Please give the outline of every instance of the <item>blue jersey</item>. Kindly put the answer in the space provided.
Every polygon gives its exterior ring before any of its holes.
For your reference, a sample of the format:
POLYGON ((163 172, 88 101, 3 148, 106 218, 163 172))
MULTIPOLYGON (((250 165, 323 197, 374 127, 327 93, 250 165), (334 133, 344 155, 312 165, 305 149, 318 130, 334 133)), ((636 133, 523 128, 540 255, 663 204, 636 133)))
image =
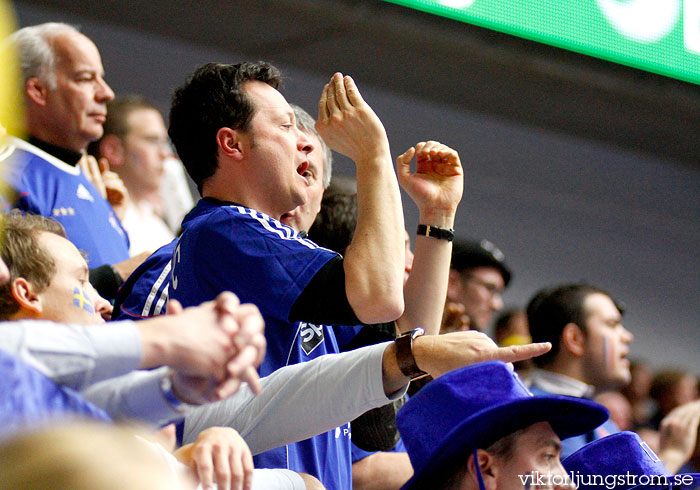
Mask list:
POLYGON ((87 254, 86 259, 91 268, 106 264, 116 264, 129 258, 129 241, 126 233, 111 207, 82 173, 79 166, 71 166, 36 147, 24 141, 11 137, 6 139, 6 145, 0 149, 0 158, 6 179, 17 195, 12 205, 27 212, 53 218, 60 222, 65 229, 67 237, 80 250, 87 254))
MULTIPOLYGON (((291 308, 314 275, 337 254, 301 237, 297 232, 262 213, 238 205, 221 205, 202 199, 193 210, 199 218, 186 228, 174 252, 170 292, 170 297, 177 299, 185 306, 195 305, 213 298, 222 291, 232 291, 244 302, 257 304, 265 321, 265 334, 268 342, 267 353, 259 371, 263 377, 281 367, 309 360, 325 354, 339 352, 336 340, 331 328, 302 322, 290 322, 288 318, 291 308)), ((262 468, 285 468, 314 475, 330 490, 351 490, 350 431, 347 424, 332 431, 301 442, 272 450, 255 457, 255 466, 262 468)))
MULTIPOLYGON (((129 277, 119 289, 114 305, 112 320, 119 320, 128 319, 137 320, 164 314, 169 295, 172 260, 172 256, 178 242, 179 238, 175 238, 173 241, 157 250, 142 263, 129 277)), ((196 207, 184 217, 181 225, 182 229, 186 229, 204 213, 203 207, 196 207)))
POLYGON ((158 249, 143 262, 127 279, 120 287, 115 300, 112 317, 112 321, 128 319, 138 320, 164 314, 169 295, 169 290, 172 255, 177 243, 177 238, 170 243, 158 249))

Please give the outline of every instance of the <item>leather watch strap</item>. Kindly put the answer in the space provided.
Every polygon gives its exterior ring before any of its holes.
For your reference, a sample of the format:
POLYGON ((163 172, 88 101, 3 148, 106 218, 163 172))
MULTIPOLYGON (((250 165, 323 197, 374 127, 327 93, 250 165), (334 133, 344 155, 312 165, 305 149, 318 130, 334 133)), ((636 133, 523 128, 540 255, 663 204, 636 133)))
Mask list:
POLYGON ((396 356, 398 365, 403 374, 412 380, 428 375, 418 367, 412 352, 412 343, 414 339, 424 334, 424 330, 421 328, 417 328, 396 338, 395 342, 397 350, 396 356))

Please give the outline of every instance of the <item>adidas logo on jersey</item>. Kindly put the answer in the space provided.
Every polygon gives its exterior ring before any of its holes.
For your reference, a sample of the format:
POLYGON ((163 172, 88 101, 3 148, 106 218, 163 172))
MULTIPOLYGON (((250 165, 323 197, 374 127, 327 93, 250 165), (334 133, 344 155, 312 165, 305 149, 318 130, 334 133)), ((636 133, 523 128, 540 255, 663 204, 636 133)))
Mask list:
POLYGON ((83 184, 79 184, 78 189, 77 187, 76 197, 80 199, 87 200, 94 203, 94 199, 92 195, 88 190, 83 184))

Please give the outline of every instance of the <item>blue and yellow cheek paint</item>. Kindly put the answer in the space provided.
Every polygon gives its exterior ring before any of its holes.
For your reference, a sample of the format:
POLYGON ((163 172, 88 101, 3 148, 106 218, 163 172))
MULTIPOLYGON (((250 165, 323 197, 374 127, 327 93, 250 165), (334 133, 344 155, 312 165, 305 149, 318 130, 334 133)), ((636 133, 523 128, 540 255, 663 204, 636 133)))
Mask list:
POLYGON ((75 286, 74 290, 73 303, 76 307, 86 311, 91 314, 94 314, 95 312, 94 306, 92 302, 86 294, 84 289, 75 286))

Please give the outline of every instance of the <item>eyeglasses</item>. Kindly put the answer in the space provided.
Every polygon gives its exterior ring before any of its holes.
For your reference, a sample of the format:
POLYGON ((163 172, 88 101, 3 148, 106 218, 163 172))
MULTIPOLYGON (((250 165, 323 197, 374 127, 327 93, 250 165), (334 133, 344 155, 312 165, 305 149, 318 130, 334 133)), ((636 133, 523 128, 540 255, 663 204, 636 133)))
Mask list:
POLYGON ((503 293, 504 289, 500 288, 493 284, 485 281, 475 276, 466 276, 466 280, 470 281, 483 287, 486 289, 491 297, 497 297, 495 296, 501 297, 503 293))
POLYGON ((172 152, 172 147, 170 143, 170 140, 166 138, 164 139, 157 136, 143 135, 133 135, 137 138, 142 140, 151 145, 155 147, 164 148, 172 152))

